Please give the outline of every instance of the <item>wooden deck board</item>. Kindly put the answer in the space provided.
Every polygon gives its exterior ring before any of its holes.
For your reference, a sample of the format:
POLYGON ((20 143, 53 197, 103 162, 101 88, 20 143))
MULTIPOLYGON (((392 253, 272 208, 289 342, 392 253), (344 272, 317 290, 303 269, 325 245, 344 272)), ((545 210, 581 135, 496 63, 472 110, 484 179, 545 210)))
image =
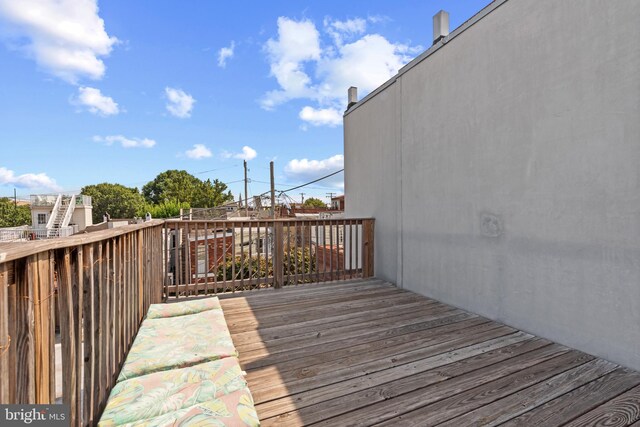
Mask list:
POLYGON ((342 425, 488 425, 589 425, 606 421, 614 425, 640 427, 640 373, 613 364, 418 295, 395 288, 382 281, 373 279, 298 286, 222 297, 221 302, 262 422, 263 426, 342 425))

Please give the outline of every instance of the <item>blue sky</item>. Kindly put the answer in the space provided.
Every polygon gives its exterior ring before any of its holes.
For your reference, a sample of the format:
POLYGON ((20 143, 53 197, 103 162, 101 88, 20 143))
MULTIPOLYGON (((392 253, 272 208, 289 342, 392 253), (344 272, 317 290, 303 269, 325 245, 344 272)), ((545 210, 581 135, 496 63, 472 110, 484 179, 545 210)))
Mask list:
MULTIPOLYGON (((22 198, 34 193, 63 191, 76 192, 84 185, 108 182, 140 187, 166 169, 184 169, 202 179, 211 178, 227 182, 236 197, 242 191, 243 159, 248 159, 251 195, 268 190, 269 161, 275 159, 276 188, 282 190, 343 168, 343 138, 341 116, 345 108, 347 87, 358 86, 360 98, 395 74, 398 68, 431 45, 433 15, 441 9, 449 11, 452 30, 488 4, 490 0, 374 1, 278 1, 260 2, 166 1, 22 0, 0 0, 0 143, 0 196, 13 196, 14 187, 22 198)), ((303 190, 308 197, 343 192, 342 173, 289 195, 297 200, 303 190)))

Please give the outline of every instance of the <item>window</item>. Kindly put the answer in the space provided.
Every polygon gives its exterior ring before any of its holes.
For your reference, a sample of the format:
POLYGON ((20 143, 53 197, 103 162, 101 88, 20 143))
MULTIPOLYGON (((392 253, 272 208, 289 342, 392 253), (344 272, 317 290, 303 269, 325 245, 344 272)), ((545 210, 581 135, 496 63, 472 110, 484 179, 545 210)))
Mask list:
POLYGON ((204 245, 198 245, 197 248, 197 273, 200 274, 207 274, 207 270, 206 249, 204 245))
POLYGON ((46 216, 46 214, 42 213, 38 213, 37 216, 37 224, 40 225, 46 225, 47 221, 46 216))
POLYGON ((268 252, 269 244, 269 239, 267 238, 263 238, 261 237, 257 242, 257 248, 258 252, 262 254, 266 254, 268 252))

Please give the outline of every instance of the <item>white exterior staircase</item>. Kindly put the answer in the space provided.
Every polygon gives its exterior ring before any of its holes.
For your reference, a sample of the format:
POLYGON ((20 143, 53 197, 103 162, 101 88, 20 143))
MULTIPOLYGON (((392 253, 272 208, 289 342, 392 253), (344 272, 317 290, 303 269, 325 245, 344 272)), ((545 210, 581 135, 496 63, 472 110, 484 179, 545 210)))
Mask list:
POLYGON ((53 209, 47 226, 48 234, 54 234, 58 232, 58 230, 69 226, 76 204, 75 199, 75 195, 69 196, 65 196, 59 195, 53 209))

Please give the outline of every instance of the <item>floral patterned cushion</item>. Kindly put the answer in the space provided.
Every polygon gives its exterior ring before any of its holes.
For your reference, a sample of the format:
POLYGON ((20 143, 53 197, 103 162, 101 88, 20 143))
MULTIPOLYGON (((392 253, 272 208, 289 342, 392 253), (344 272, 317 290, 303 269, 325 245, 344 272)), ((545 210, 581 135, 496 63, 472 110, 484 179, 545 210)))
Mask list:
POLYGON ((208 298, 200 299, 174 303, 156 304, 151 304, 147 313, 147 319, 163 318, 195 314, 214 309, 220 310, 221 306, 217 297, 210 297, 208 298))
POLYGON ((198 313, 176 317, 146 319, 141 326, 131 348, 118 378, 118 382, 151 373, 192 366, 197 364, 228 357, 237 357, 237 352, 234 346, 226 324, 222 310, 211 310, 198 313))
POLYGON ((127 425, 136 426, 192 425, 251 426, 259 425, 255 409, 237 358, 232 357, 196 365, 192 367, 154 373, 119 382, 112 390, 107 404, 98 426, 106 427, 127 425))
POLYGON ((196 427, 239 427, 243 426, 256 427, 260 424, 251 395, 247 388, 222 397, 157 417, 120 425, 124 427, 185 427, 189 426, 196 427))

